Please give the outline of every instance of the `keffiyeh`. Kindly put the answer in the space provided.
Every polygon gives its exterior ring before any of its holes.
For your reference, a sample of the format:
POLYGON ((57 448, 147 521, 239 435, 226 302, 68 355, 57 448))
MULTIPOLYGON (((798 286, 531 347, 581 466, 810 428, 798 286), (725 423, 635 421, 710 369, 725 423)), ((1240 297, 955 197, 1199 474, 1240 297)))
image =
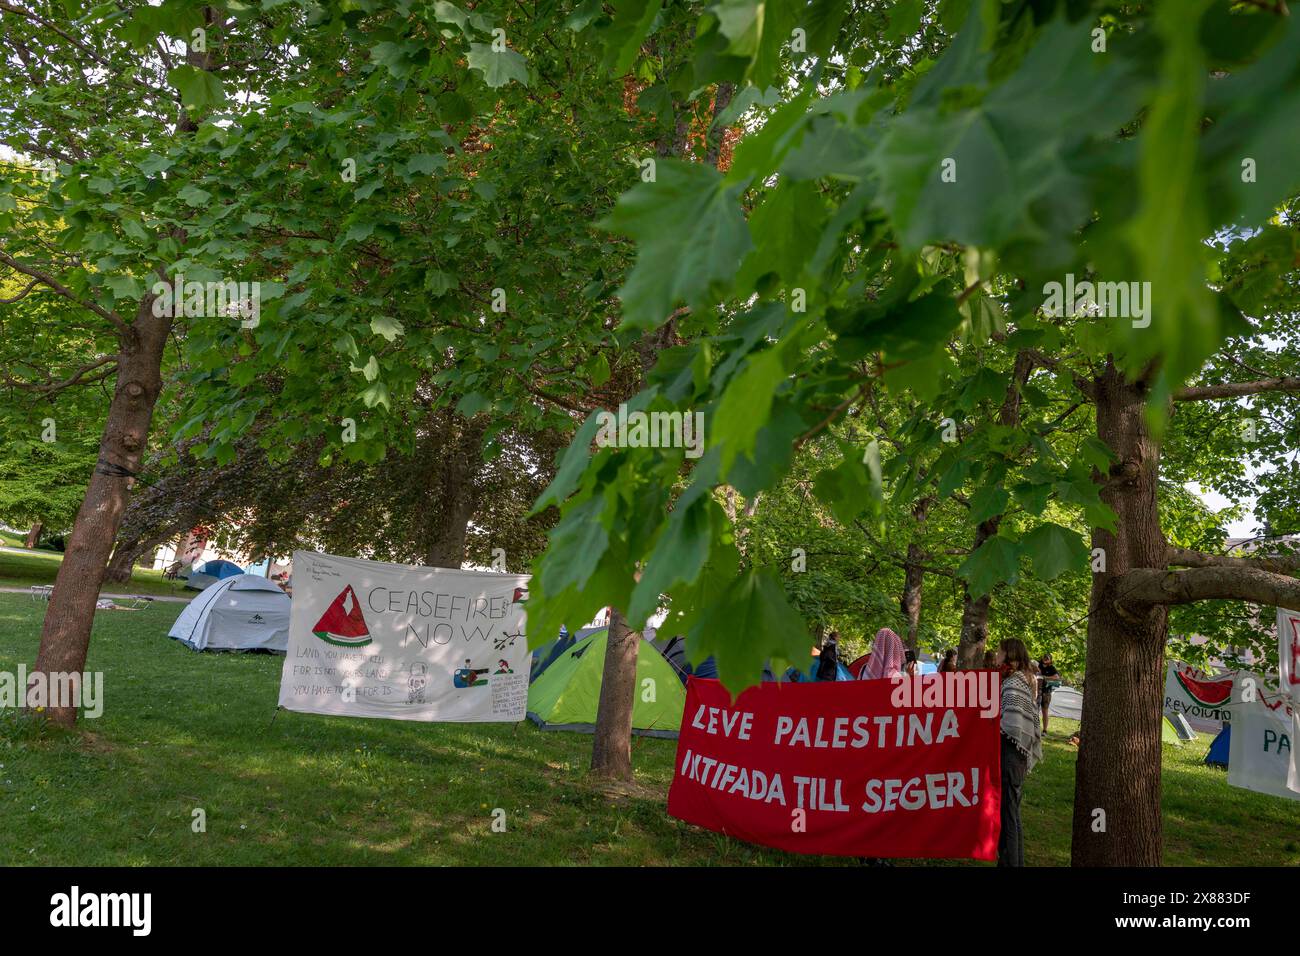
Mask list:
POLYGON ((881 628, 875 636, 871 655, 861 674, 861 679, 870 679, 891 678, 899 676, 904 653, 903 645, 899 636, 889 628, 881 628))
POLYGON ((1027 761, 1026 771, 1030 770, 1041 758, 1041 736, 1038 712, 1035 702, 1033 678, 1023 672, 1014 672, 1002 681, 1001 696, 1001 732, 1013 742, 1019 752, 1025 756, 1027 761))

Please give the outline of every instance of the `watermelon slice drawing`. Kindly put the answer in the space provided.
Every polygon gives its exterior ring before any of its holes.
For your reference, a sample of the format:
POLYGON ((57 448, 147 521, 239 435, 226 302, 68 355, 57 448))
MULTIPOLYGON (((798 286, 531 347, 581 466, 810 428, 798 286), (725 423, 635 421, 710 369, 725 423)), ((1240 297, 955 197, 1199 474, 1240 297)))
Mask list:
POLYGON ((1216 680, 1198 680, 1183 672, 1176 670, 1175 675, 1179 683, 1189 696, 1202 705, 1208 707, 1217 707, 1227 704, 1231 697, 1233 686, 1232 678, 1216 680))
POLYGON ((346 647, 361 647, 371 643, 371 636, 351 585, 347 585, 329 606, 312 630, 315 636, 330 644, 346 647))

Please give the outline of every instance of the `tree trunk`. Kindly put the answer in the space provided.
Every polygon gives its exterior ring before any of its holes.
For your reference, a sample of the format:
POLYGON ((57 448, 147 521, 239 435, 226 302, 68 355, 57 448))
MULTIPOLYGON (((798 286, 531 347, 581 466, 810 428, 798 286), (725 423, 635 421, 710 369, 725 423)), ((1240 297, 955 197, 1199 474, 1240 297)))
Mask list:
POLYGON ((904 585, 900 604, 907 621, 907 631, 904 637, 904 644, 914 652, 918 651, 918 636, 924 576, 920 563, 923 558, 923 552, 919 545, 910 542, 904 567, 905 574, 904 585))
POLYGON ((425 558, 426 566, 460 569, 464 561, 468 526, 475 508, 474 497, 465 486, 461 486, 452 501, 444 502, 433 517, 425 558))
POLYGON ((105 583, 120 584, 129 582, 135 562, 144 551, 137 538, 119 542, 114 548, 106 569, 104 577, 105 583))
POLYGON ((447 413, 438 425, 432 428, 427 442, 432 474, 428 489, 428 512, 425 523, 425 561, 428 566, 460 569, 464 561, 468 525, 477 506, 478 492, 474 482, 481 459, 481 444, 487 420, 464 421, 453 413, 447 413))
POLYGON ((35 549, 38 545, 43 529, 43 523, 38 521, 32 525, 26 537, 25 546, 28 549, 35 549))
POLYGON ((105 574, 105 583, 123 584, 129 582, 136 564, 142 556, 154 550, 174 535, 171 529, 143 538, 136 537, 118 542, 114 549, 105 574))
MULTIPOLYGON (((905 577, 900 603, 901 609, 907 621, 907 632, 904 638, 905 645, 914 652, 919 652, 918 637, 923 594, 924 572, 922 564, 926 557, 924 549, 917 543, 911 542, 908 546, 904 567, 905 577)), ((925 521, 933 498, 922 498, 913 509, 913 517, 919 524, 925 521)))
POLYGON ((619 610, 611 608, 606 652, 603 669, 592 755, 591 773, 593 777, 627 781, 632 779, 631 736, 636 687, 636 667, 641 635, 630 628, 619 610))
MULTIPOLYGON (((963 583, 963 605, 958 652, 958 665, 960 669, 976 669, 982 667, 987 644, 988 619, 992 594, 985 594, 977 599, 973 597, 968 584, 963 583)), ((987 539, 996 535, 1002 516, 998 515, 978 524, 972 550, 978 549, 987 539)))
MULTIPOLYGON (((99 458, 70 534, 44 620, 34 674, 78 673, 84 670, 96 602, 127 501, 129 477, 137 471, 144 454, 153 411, 161 390, 161 365, 171 319, 152 315, 153 296, 145 295, 133 326, 123 335, 117 365, 116 384, 100 444, 99 458)), ((76 707, 49 706, 48 717, 59 725, 73 726, 76 716, 76 707)))
POLYGON ((1145 418, 1146 383, 1128 381, 1110 364, 1095 384, 1097 434, 1118 456, 1103 484, 1101 496, 1118 514, 1117 533, 1095 528, 1091 541, 1105 556, 1104 570, 1094 572, 1090 603, 1081 741, 1076 771, 1071 863, 1081 866, 1160 866, 1162 856, 1161 779, 1161 714, 1163 694, 1167 608, 1158 604, 1136 612, 1116 606, 1118 578, 1133 568, 1164 568, 1167 553, 1157 511, 1158 446, 1147 430, 1145 418))

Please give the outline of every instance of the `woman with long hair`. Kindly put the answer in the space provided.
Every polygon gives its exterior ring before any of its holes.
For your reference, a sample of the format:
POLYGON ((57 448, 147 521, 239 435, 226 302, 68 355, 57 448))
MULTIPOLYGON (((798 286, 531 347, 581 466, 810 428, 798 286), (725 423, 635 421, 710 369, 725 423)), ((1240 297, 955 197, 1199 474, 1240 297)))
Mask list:
POLYGON ((1027 649, 1021 640, 1009 637, 1001 642, 997 657, 998 664, 1004 671, 1001 690, 1001 831, 998 849, 998 866, 1024 866, 1024 859, 1020 807, 1023 783, 1027 774, 1041 758, 1041 734, 1036 703, 1036 683, 1027 649))

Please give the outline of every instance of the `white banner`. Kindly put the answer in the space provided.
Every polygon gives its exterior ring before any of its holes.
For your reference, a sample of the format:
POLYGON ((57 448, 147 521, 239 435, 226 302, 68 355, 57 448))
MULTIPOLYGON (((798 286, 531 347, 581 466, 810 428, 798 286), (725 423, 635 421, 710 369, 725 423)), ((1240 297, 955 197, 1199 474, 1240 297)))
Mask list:
POLYGON ((1280 689, 1289 695, 1293 701, 1300 701, 1300 612, 1278 608, 1277 623, 1279 649, 1280 689))
POLYGON ((524 630, 528 575, 415 567, 296 551, 293 557, 293 600, 287 652, 283 668, 279 704, 290 710, 323 714, 430 721, 515 722, 525 719, 530 659, 524 630))
POLYGON ((1234 697, 1241 701, 1234 705, 1231 733, 1228 782, 1233 786, 1297 800, 1300 794, 1289 788, 1288 781, 1294 757, 1294 712, 1284 695, 1266 690, 1259 676, 1241 672, 1237 677, 1234 697), (1254 689, 1248 693, 1242 684, 1246 679, 1254 682, 1254 689), (1254 696, 1253 700, 1242 701, 1243 697, 1254 696))
MULTIPOLYGON (((1300 740, 1300 612, 1278 608, 1277 622, 1279 657, 1280 689, 1289 697, 1293 710, 1291 741, 1300 740)), ((1288 788, 1300 798, 1300 755, 1293 753, 1288 778, 1288 788)))
POLYGON ((1214 733, 1221 729, 1223 722, 1232 722, 1234 710, 1233 682, 1234 671, 1208 672, 1184 663, 1171 660, 1168 665, 1165 690, 1164 711, 1183 714, 1192 727, 1198 731, 1214 733))

